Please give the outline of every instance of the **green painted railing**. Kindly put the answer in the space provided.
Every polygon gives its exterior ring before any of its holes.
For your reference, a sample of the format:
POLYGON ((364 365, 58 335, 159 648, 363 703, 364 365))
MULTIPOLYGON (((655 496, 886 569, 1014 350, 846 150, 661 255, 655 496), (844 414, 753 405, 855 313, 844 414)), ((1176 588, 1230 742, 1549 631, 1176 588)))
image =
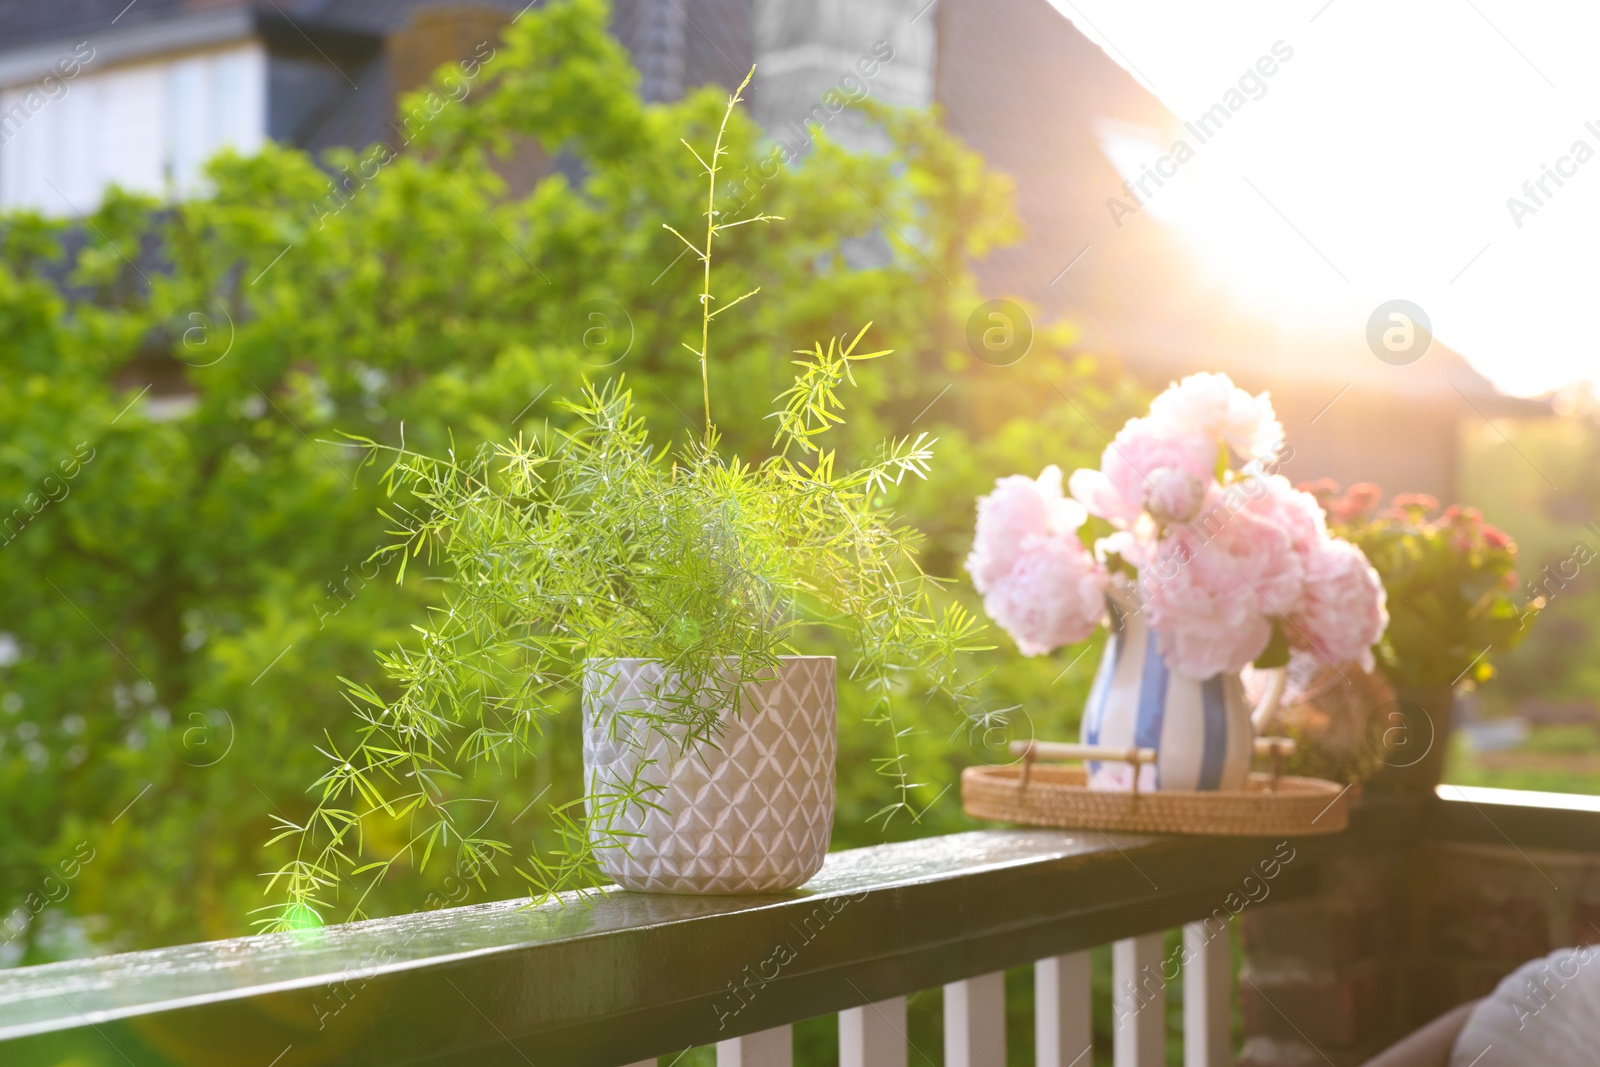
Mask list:
POLYGON ((1481 841, 1527 848, 1600 849, 1600 801, 1441 787, 1441 797, 1373 797, 1355 808, 1347 832, 1293 840, 1158 837, 1051 831, 983 831, 836 853, 803 890, 771 897, 675 897, 620 893, 538 907, 510 901, 338 926, 299 935, 254 937, 0 971, 0 1064, 153 1067, 393 1067, 404 1063, 490 1067, 618 1067, 720 1041, 723 1064, 787 1064, 789 1023, 841 1011, 841 1062, 886 1067, 907 1063, 903 997, 917 991, 945 986, 946 1064, 1003 1064, 1000 970, 1035 963, 1039 1063, 1088 1067, 1087 948, 1117 942, 1119 1063, 1162 1064, 1160 1009, 1142 1013, 1141 983, 1177 981, 1179 966, 1161 955, 1161 933, 1187 923, 1184 971, 1187 1063, 1226 1063, 1229 996, 1225 938, 1209 943, 1234 912, 1269 893, 1274 902, 1314 891, 1318 863, 1336 855, 1398 849, 1420 840, 1481 841))

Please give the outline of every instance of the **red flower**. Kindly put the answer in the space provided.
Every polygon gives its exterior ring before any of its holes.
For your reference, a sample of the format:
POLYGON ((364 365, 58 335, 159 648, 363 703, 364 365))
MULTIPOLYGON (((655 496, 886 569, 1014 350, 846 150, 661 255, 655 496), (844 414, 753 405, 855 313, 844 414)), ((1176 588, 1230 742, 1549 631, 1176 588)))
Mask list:
POLYGON ((1332 478, 1323 478, 1317 480, 1298 484, 1295 489, 1308 493, 1317 498, 1320 503, 1326 506, 1330 498, 1336 497, 1340 491, 1340 484, 1332 478))
POLYGON ((1512 541, 1503 531, 1491 524, 1485 523, 1482 527, 1482 535, 1485 543, 1490 549, 1503 550, 1512 548, 1512 541))
POLYGON ((1391 507, 1398 513, 1407 513, 1418 510, 1423 515, 1431 514, 1439 509, 1439 501, 1431 495, 1422 493, 1404 493, 1395 495, 1391 507))
POLYGON ((1333 506, 1339 521, 1352 524, 1367 519, 1383 495, 1378 485, 1365 482, 1351 485, 1342 500, 1336 501, 1333 506))
POLYGON ((1382 498, 1382 489, 1374 483, 1366 482, 1352 484, 1346 494, 1347 498, 1351 503, 1367 506, 1375 505, 1382 498))

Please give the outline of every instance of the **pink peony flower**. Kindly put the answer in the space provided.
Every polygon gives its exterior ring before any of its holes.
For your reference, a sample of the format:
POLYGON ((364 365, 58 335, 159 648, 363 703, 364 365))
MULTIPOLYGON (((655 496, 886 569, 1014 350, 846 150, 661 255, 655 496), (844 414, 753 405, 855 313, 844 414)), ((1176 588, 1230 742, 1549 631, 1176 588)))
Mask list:
MULTIPOLYGON (((1195 374, 1175 383, 1152 403, 1149 417, 1130 419, 1102 454, 1100 470, 1075 470, 1069 482, 1071 500, 1062 497, 1060 469, 1048 467, 1036 481, 1018 476, 999 480, 993 493, 981 499, 973 548, 966 563, 989 614, 1029 656, 1086 638, 1100 620, 1108 583, 1106 561, 1114 556, 1138 571, 1137 591, 1170 670, 1198 680, 1241 669, 1262 654, 1278 620, 1304 631, 1290 641, 1337 661, 1357 659, 1370 666, 1370 648, 1388 623, 1381 584, 1357 548, 1330 538, 1322 501, 1253 462, 1282 452, 1283 434, 1267 393, 1250 396, 1223 374, 1195 374), (1092 556, 1075 535, 1088 513, 1108 520, 1116 529, 1096 543, 1092 556), (1229 450, 1252 461, 1221 485, 1216 471, 1229 450)), ((1345 501, 1333 501, 1335 483, 1312 486, 1341 518, 1350 507, 1371 509, 1378 495, 1373 487, 1353 486, 1345 501)), ((1472 523, 1467 515, 1451 515, 1465 534, 1472 523)))
POLYGON ((1090 513, 1122 525, 1136 521, 1151 505, 1151 494, 1159 492, 1162 505, 1177 503, 1181 507, 1188 499, 1190 481, 1204 489, 1213 479, 1218 453, 1216 438, 1194 433, 1164 435, 1153 418, 1132 418, 1103 452, 1100 471, 1081 469, 1073 473, 1069 482, 1071 494, 1090 513))
POLYGON ((1283 442, 1283 428, 1276 418, 1268 393, 1253 396, 1237 387, 1226 374, 1200 373, 1191 375, 1172 385, 1151 403, 1151 417, 1163 434, 1171 436, 1198 435, 1224 442, 1242 457, 1263 457, 1277 453, 1283 442))
POLYGON ((1292 645, 1314 651, 1336 665, 1358 659, 1365 670, 1372 670, 1371 645, 1377 641, 1387 624, 1382 583, 1358 547, 1329 535, 1320 505, 1312 495, 1290 487, 1285 479, 1274 476, 1260 480, 1266 491, 1248 503, 1250 510, 1279 524, 1289 535, 1304 572, 1303 588, 1296 604, 1279 604, 1277 613, 1291 620, 1287 632, 1292 645))
POLYGON ((1148 510, 1157 521, 1164 524, 1185 523, 1196 517, 1205 498, 1209 484, 1209 480, 1200 478, 1185 470, 1163 467, 1153 472, 1149 480, 1150 488, 1146 498, 1148 510))
POLYGON ((978 513, 973 548, 965 562, 979 593, 986 593, 1010 574, 1027 538, 1035 536, 1071 536, 1086 519, 1081 504, 1062 496, 1060 467, 1052 465, 1045 468, 1037 480, 1015 475, 997 480, 995 490, 978 501, 978 513))
POLYGON ((1293 486, 1282 475, 1253 475, 1236 483, 1249 510, 1278 524, 1289 534, 1295 550, 1304 558, 1328 539, 1325 514, 1314 496, 1293 486))
POLYGON ((1301 607, 1291 620, 1293 625, 1289 631, 1291 644, 1313 650, 1333 665, 1357 660, 1370 673, 1375 662, 1371 649, 1387 627, 1386 593, 1378 574, 1358 547, 1340 539, 1326 538, 1306 558, 1305 593, 1301 607))
POLYGON ((1118 530, 1095 541, 1094 550, 1096 558, 1103 563, 1112 555, 1118 556, 1125 562, 1136 569, 1141 569, 1149 563, 1154 545, 1153 533, 1142 528, 1149 524, 1147 520, 1132 530, 1118 530))
POLYGON ((1168 667, 1184 676, 1200 679, 1238 670, 1259 656, 1271 638, 1271 617, 1298 609, 1303 595, 1304 567, 1292 535, 1270 506, 1231 508, 1220 491, 1214 491, 1206 502, 1201 521, 1173 528, 1156 546, 1151 560, 1140 572, 1139 587, 1168 667))
POLYGON ((1079 468, 1072 473, 1068 481, 1068 486, 1071 497, 1082 505, 1088 513, 1116 523, 1126 523, 1134 521, 1141 513, 1137 500, 1125 500, 1115 489, 1109 479, 1102 471, 1088 468, 1079 468))
POLYGON ((1025 538, 1009 575, 991 586, 984 598, 985 612, 1014 639, 1023 655, 1038 655, 1087 638, 1102 619, 1108 573, 1074 535, 1035 535, 1025 538))

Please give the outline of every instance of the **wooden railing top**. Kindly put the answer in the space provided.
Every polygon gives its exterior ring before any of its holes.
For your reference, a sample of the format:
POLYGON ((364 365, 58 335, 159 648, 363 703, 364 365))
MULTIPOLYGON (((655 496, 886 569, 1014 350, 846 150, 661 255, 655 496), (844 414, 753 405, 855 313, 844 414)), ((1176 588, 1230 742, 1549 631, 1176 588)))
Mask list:
POLYGON ((1580 851, 1600 851, 1600 797, 1443 784, 1435 788, 1438 799, 1446 802, 1428 805, 1423 832, 1428 838, 1495 845, 1512 844, 1520 848, 1580 851))
POLYGON ((1600 813, 1600 796, 1513 789, 1443 784, 1435 787, 1436 795, 1442 800, 1544 810, 1600 813))
POLYGON ((0 971, 0 1063, 54 1063, 255 1067, 428 1064, 602 1066, 644 1059, 1146 932, 1309 892, 1318 857, 1396 847, 1423 835, 1475 839, 1480 832, 1538 848, 1554 834, 1570 848, 1600 849, 1600 814, 1458 800, 1368 798, 1343 834, 1291 840, 1144 836, 1025 830, 975 832, 835 853, 803 891, 764 897, 670 897, 619 892, 530 908, 524 900, 478 905, 329 927, 309 933, 246 938, 0 971), (1537 816, 1583 820, 1541 830, 1537 816))

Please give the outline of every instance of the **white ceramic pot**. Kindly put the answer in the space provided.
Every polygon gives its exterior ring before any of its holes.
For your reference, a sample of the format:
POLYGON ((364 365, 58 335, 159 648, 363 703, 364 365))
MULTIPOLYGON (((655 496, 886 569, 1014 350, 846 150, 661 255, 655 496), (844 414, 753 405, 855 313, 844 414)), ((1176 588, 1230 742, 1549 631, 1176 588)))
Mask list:
MULTIPOLYGON (((1080 734, 1083 743, 1122 748, 1140 747, 1157 751, 1157 763, 1142 769, 1139 790, 1240 790, 1248 778, 1253 750, 1253 715, 1269 715, 1282 686, 1273 686, 1258 713, 1251 712, 1239 674, 1220 674, 1200 681, 1171 671, 1158 651, 1157 638, 1131 600, 1114 592, 1111 599, 1112 626, 1084 713, 1080 734)), ((1091 784, 1109 788, 1131 788, 1131 769, 1126 765, 1099 762, 1090 764, 1091 784)))
POLYGON ((619 842, 598 851, 603 871, 625 889, 666 893, 752 893, 780 891, 800 886, 821 868, 831 835, 834 807, 837 696, 835 658, 826 656, 785 656, 772 680, 747 684, 739 716, 724 714, 715 742, 684 745, 686 727, 655 725, 638 715, 675 684, 659 661, 644 659, 591 660, 584 677, 584 763, 591 818, 603 818, 612 834, 635 835, 613 839, 596 827, 595 843, 619 842), (648 802, 617 805, 593 799, 628 791, 633 782, 648 802))

